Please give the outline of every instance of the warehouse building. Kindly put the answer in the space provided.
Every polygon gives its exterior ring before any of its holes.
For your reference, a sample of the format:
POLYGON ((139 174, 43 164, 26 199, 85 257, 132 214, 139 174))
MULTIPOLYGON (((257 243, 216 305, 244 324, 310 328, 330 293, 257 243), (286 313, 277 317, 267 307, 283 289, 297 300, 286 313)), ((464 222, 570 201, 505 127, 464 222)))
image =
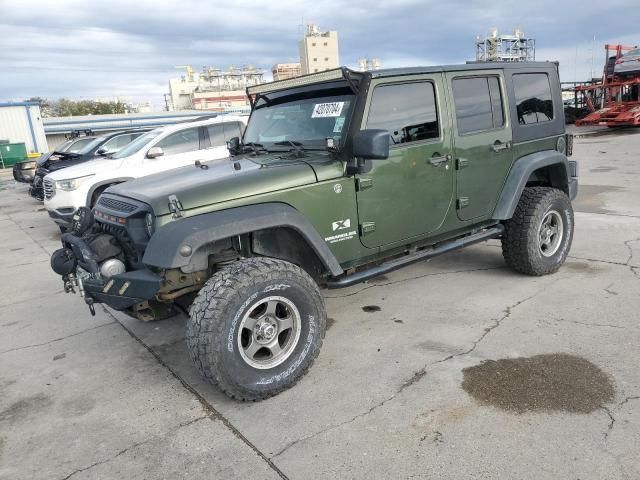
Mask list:
POLYGON ((43 125, 43 121, 38 102, 8 102, 6 103, 0 103, 0 142, 7 144, 17 144, 24 143, 27 153, 31 153, 44 152, 48 151, 47 141, 43 125))
POLYGON ((85 134, 95 134, 108 133, 125 129, 148 127, 157 127, 192 120, 200 117, 216 115, 212 113, 192 110, 183 111, 146 113, 120 114, 94 115, 45 118, 43 123, 47 141, 51 151, 64 142, 70 135, 85 134))

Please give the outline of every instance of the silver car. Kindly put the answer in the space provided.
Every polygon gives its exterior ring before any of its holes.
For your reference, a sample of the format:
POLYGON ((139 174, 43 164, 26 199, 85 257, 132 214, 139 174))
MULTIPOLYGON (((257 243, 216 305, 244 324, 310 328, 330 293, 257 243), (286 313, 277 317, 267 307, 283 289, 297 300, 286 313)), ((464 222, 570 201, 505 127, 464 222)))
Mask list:
POLYGON ((640 48, 636 48, 631 50, 622 56, 616 62, 615 66, 614 71, 616 75, 621 75, 625 76, 633 74, 640 76, 640 48))

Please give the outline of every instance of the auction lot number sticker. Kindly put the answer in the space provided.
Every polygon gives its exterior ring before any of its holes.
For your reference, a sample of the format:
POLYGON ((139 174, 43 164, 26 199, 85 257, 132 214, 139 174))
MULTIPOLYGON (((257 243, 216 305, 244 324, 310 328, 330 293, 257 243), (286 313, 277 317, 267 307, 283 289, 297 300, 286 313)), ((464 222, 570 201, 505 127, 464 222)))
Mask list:
POLYGON ((332 102, 330 103, 321 103, 314 106, 312 114, 312 118, 340 117, 345 102, 332 102))

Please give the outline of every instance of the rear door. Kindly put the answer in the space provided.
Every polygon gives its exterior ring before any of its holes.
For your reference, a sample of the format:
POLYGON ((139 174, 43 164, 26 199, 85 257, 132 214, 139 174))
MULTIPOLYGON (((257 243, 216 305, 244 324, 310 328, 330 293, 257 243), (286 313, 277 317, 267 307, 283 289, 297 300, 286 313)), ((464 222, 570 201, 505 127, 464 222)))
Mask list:
POLYGON ((460 72, 448 72, 446 76, 448 86, 453 103, 454 121, 454 152, 457 184, 456 205, 458 218, 462 220, 480 219, 491 214, 495 206, 513 159, 512 148, 512 134, 505 103, 506 98, 504 76, 501 70, 486 70, 488 71, 460 72))
POLYGON ((396 80, 391 84, 388 79, 373 80, 371 85, 367 110, 364 115, 362 128, 387 130, 390 134, 390 150, 388 159, 368 161, 371 170, 357 176, 358 187, 357 196, 361 241, 364 246, 371 248, 389 245, 433 232, 440 228, 449 209, 453 194, 453 170, 451 166, 451 148, 450 121, 445 103, 446 99, 442 74, 407 77, 400 83, 396 80))

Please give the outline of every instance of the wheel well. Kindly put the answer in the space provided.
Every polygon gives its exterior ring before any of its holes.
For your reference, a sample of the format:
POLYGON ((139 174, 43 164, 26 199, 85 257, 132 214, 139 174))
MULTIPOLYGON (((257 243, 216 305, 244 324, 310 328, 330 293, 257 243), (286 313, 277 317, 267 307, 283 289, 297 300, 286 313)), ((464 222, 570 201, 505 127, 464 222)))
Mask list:
POLYGON ((563 164, 552 164, 538 169, 532 172, 527 181, 526 185, 527 187, 538 186, 544 186, 556 188, 562 190, 569 196, 569 187, 566 169, 563 164))
POLYGON ((213 268, 244 257, 263 256, 287 261, 298 266, 307 272, 312 278, 319 280, 327 275, 327 270, 316 253, 303 236, 294 229, 289 227, 274 227, 215 241, 202 246, 193 254, 188 269, 183 268, 182 271, 194 272, 213 268))
POLYGON ((97 186, 92 192, 91 191, 90 198, 89 207, 92 208, 94 207, 97 200, 101 193, 102 193, 109 187, 122 182, 114 182, 112 183, 105 184, 97 186))
POLYGON ((304 269, 312 278, 317 279, 326 274, 326 270, 316 253, 300 233, 293 229, 288 227, 276 227, 253 232, 251 235, 251 249, 252 253, 259 255, 276 258, 290 262, 304 269))

